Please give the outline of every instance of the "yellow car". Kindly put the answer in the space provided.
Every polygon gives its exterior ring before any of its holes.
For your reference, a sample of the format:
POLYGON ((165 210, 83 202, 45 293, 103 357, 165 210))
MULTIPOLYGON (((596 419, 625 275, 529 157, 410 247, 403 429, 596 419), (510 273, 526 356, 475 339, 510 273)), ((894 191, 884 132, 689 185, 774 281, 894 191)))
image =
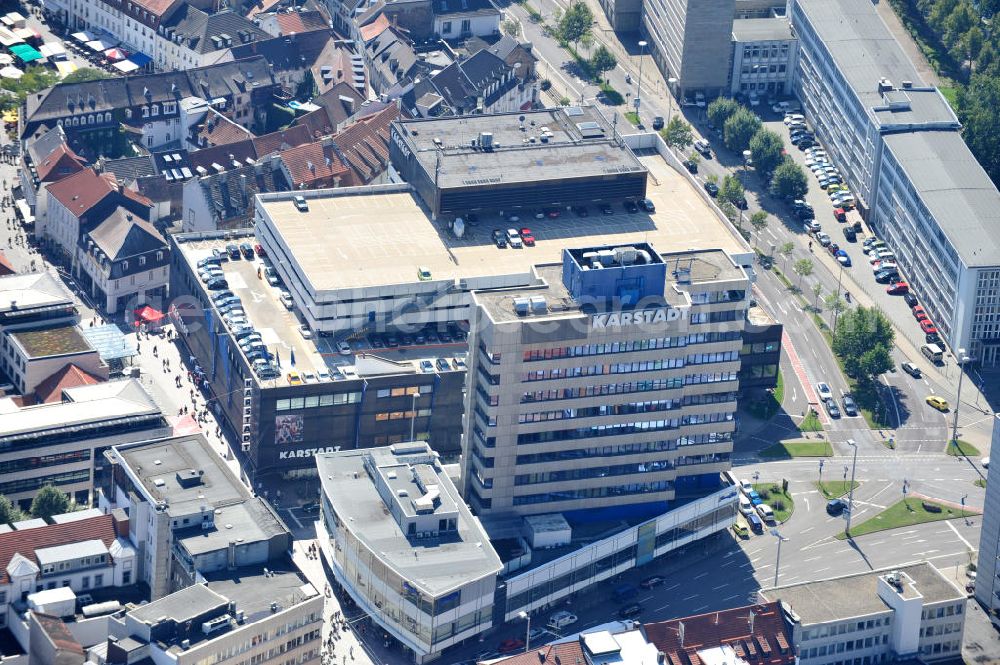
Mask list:
POLYGON ((949 409, 949 404, 946 400, 942 398, 937 396, 931 395, 926 398, 926 402, 933 408, 939 411, 943 412, 947 412, 949 409))
POLYGON ((296 371, 290 371, 287 375, 287 380, 290 385, 302 385, 303 381, 300 374, 296 371))
POLYGON ((430 269, 426 267, 420 266, 417 271, 419 281, 428 281, 432 279, 432 274, 430 269))

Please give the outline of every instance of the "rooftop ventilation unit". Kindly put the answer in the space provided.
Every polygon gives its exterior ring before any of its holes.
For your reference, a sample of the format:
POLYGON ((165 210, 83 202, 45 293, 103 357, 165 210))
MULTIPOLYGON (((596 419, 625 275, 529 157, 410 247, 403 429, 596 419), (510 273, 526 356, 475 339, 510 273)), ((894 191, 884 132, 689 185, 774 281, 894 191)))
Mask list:
POLYGON ((223 615, 202 623, 202 631, 204 635, 209 635, 222 629, 228 627, 230 619, 228 615, 223 615))
POLYGON ((548 311, 547 304, 544 296, 538 295, 529 297, 530 307, 533 314, 543 314, 548 311))
POLYGON ((528 298, 522 297, 518 297, 514 299, 514 305, 515 313, 519 316, 524 316, 528 314, 530 309, 530 302, 528 298))
POLYGON ((479 138, 479 143, 482 148, 487 150, 492 148, 494 144, 493 141, 493 134, 490 132, 481 132, 479 138))
POLYGON ((630 246, 626 247, 617 247, 613 250, 615 257, 617 263, 624 266, 633 264, 637 261, 638 252, 636 248, 630 246))

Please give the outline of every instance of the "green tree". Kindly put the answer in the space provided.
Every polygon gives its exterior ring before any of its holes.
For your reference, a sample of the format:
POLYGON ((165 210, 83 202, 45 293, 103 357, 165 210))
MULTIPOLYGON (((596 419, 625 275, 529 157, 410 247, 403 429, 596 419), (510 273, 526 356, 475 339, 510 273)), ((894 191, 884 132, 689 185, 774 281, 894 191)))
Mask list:
POLYGON ((737 153, 741 153, 749 148, 750 142, 754 135, 762 128, 762 124, 758 116, 748 109, 742 107, 726 120, 723 129, 723 136, 726 147, 737 153))
POLYGON ((661 129, 661 135, 667 145, 674 149, 683 150, 692 145, 693 141, 693 135, 691 126, 681 118, 674 116, 662 131, 661 129))
POLYGON ((839 294, 831 293, 824 298, 824 303, 826 307, 831 313, 831 327, 835 333, 839 322, 839 315, 843 313, 847 308, 847 304, 839 294))
POLYGON ((65 84, 88 82, 88 81, 103 80, 112 78, 112 75, 100 69, 89 67, 84 67, 68 74, 61 82, 65 84))
POLYGON ((23 76, 19 79, 1 79, 0 86, 4 89, 12 92, 15 96, 7 96, 0 100, 0 107, 9 108, 20 105, 28 95, 47 89, 59 83, 59 74, 54 71, 39 65, 32 65, 27 68, 23 76))
POLYGON ((708 106, 706 112, 711 123, 716 127, 722 128, 727 120, 738 110, 743 107, 733 99, 723 97, 719 97, 712 101, 708 106))
POLYGON ((994 182, 1000 182, 1000 132, 996 131, 1000 124, 1000 77, 977 74, 972 77, 969 86, 959 89, 957 98, 958 116, 964 127, 963 137, 972 152, 994 182))
POLYGON ((777 133, 767 129, 761 129, 751 138, 749 146, 754 164, 757 171, 767 177, 771 175, 776 167, 780 164, 784 157, 782 153, 784 146, 782 139, 777 133))
POLYGON ((590 34, 594 18, 591 10, 585 2, 577 1, 570 6, 561 16, 558 21, 557 35, 564 43, 573 44, 575 51, 583 36, 590 34))
POLYGON ((0 495, 0 524, 7 524, 20 521, 25 517, 22 511, 16 506, 6 496, 0 495))
POLYGON ((818 282, 811 287, 811 289, 814 295, 814 302, 813 309, 818 312, 819 310, 818 304, 821 293, 822 295, 823 288, 821 284, 818 282))
POLYGON ((692 151, 688 156, 688 160, 695 164, 697 166, 700 162, 702 158, 701 154, 696 151, 692 151))
POLYGON ((778 248, 779 255, 780 253, 783 258, 783 265, 787 267, 787 261, 794 251, 795 246, 793 242, 786 242, 778 248))
POLYGON ((808 190, 808 181, 804 170, 792 160, 786 158, 775 170, 771 178, 770 189, 772 195, 790 200, 804 198, 808 190))
POLYGON ((598 79, 603 78, 604 73, 613 70, 617 65, 617 59, 602 43, 594 52, 589 61, 590 67, 598 79))
POLYGON ((894 343, 894 332, 890 321, 880 309, 859 306, 845 312, 840 318, 833 339, 833 349, 843 362, 846 373, 860 383, 871 383, 879 375, 892 369, 893 363, 890 352, 894 343))
POLYGON ((67 495, 56 488, 52 485, 45 485, 38 492, 32 502, 30 510, 32 516, 36 518, 48 519, 53 515, 61 514, 69 511, 71 503, 67 495))
POLYGON ((768 226, 768 217, 767 213, 761 210, 753 213, 750 217, 749 221, 751 226, 755 232, 755 239, 754 244, 755 250, 758 246, 760 233, 768 226))
POLYGON ((719 207, 724 216, 731 221, 735 221, 739 214, 739 210, 731 203, 727 201, 723 201, 719 203, 719 207))
POLYGON ((724 176, 720 186, 718 197, 721 201, 726 201, 737 207, 744 198, 745 194, 743 186, 737 177, 731 174, 724 176))
POLYGON ((799 276, 798 285, 799 290, 801 290, 801 283, 803 278, 812 274, 814 269, 814 265, 812 260, 804 258, 797 261, 793 264, 793 271, 799 276))

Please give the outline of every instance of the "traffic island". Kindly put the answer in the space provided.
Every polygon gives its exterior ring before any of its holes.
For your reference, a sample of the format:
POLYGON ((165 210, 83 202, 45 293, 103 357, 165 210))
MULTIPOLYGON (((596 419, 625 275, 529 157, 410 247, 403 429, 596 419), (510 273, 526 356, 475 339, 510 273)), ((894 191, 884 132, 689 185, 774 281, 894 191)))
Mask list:
POLYGON ((963 440, 953 440, 948 442, 946 453, 950 456, 955 456, 979 458, 980 451, 972 444, 963 440))
POLYGON ((833 453, 831 444, 825 440, 803 440, 801 441, 794 441, 780 442, 762 450, 758 453, 761 458, 772 459, 786 459, 798 457, 831 457, 833 453))
MULTIPOLYGON (((852 527, 850 537, 856 537, 882 531, 937 521, 955 519, 981 514, 979 511, 968 509, 962 510, 957 507, 950 506, 938 502, 920 498, 909 498, 897 502, 871 518, 852 527)), ((840 540, 848 539, 847 533, 840 533, 835 537, 840 540)))
POLYGON ((790 494, 787 489, 787 485, 785 481, 781 485, 774 483, 763 483, 753 484, 753 488, 758 494, 763 502, 771 508, 774 513, 775 521, 779 523, 784 523, 789 519, 794 511, 794 502, 790 494))
MULTIPOLYGON (((816 482, 814 485, 826 499, 830 500, 844 496, 852 489, 852 481, 842 480, 832 480, 834 481, 816 482)), ((857 481, 853 481, 853 489, 857 489, 861 483, 857 481)))

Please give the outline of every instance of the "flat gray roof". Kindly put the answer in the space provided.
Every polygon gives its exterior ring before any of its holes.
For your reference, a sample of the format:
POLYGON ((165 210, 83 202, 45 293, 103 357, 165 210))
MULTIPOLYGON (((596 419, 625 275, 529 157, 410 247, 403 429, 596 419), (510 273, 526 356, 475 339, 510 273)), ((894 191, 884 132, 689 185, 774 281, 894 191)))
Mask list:
POLYGON ((954 131, 926 131, 884 135, 885 144, 908 177, 915 190, 965 264, 971 267, 1000 266, 1000 193, 973 155, 959 133, 954 131))
POLYGON ((768 41, 793 40, 790 23, 787 18, 781 17, 779 18, 759 18, 739 19, 733 20, 733 40, 739 42, 768 41))
POLYGON ((641 162, 650 174, 646 196, 655 203, 656 213, 628 214, 619 203, 611 215, 603 215, 593 206, 585 219, 565 210, 558 219, 522 218, 514 223, 493 213, 481 215, 475 227, 467 227, 463 238, 457 238, 447 229, 448 219, 432 220, 415 193, 398 187, 376 188, 364 194, 345 194, 338 189, 303 193, 308 200, 309 212, 298 212, 291 197, 296 193, 258 195, 258 206, 270 221, 265 223, 293 257, 305 279, 315 291, 385 287, 416 283, 418 266, 430 269, 434 282, 508 275, 528 275, 534 265, 562 262, 562 248, 649 243, 661 254, 698 247, 720 248, 732 254, 749 254, 749 247, 721 220, 684 176, 669 166, 659 155, 642 155, 641 162), (491 236, 492 229, 530 227, 537 242, 534 247, 497 249, 491 236))
POLYGON ((904 597, 912 597, 914 590, 922 596, 924 605, 965 599, 966 595, 927 561, 909 565, 864 572, 858 574, 773 588, 761 592, 768 600, 777 600, 788 604, 804 625, 819 624, 890 611, 889 606, 878 596, 877 585, 879 577, 893 571, 904 573, 913 580, 914 587, 904 586, 904 597))
POLYGON ((325 494, 339 518, 365 546, 402 578, 435 598, 455 588, 498 572, 503 566, 480 523, 472 515, 452 482, 441 469, 437 468, 438 488, 458 509, 458 536, 446 539, 423 539, 410 542, 388 509, 365 468, 365 458, 370 455, 377 465, 395 466, 403 462, 426 462, 427 453, 394 455, 391 447, 387 447, 316 455, 317 465, 325 494))
POLYGON ((120 457, 140 480, 148 493, 157 500, 165 501, 168 505, 168 513, 189 515, 203 505, 217 506, 230 505, 250 499, 251 495, 246 487, 232 472, 201 433, 134 445, 115 447, 120 457), (185 475, 192 471, 202 473, 200 483, 185 487, 178 482, 177 473, 185 475))
MULTIPOLYGON (((640 172, 645 170, 631 150, 616 138, 613 125, 593 105, 485 115, 477 114, 461 116, 397 121, 396 126, 414 148, 414 152, 424 171, 436 177, 436 184, 440 189, 600 176, 617 173, 640 172), (484 132, 492 133, 493 149, 484 150, 470 146, 484 132)), ((624 119, 619 119, 618 130, 632 128, 622 126, 624 119)))
POLYGON ((247 566, 225 571, 220 571, 204 575, 208 588, 234 603, 237 611, 243 610, 247 622, 252 622, 271 615, 270 604, 275 601, 279 607, 279 611, 286 610, 319 593, 305 578, 289 559, 270 561, 260 566, 247 566), (266 567, 268 574, 263 574, 266 567))
POLYGON ((71 401, 50 403, 21 407, 10 398, 0 399, 0 438, 22 436, 35 433, 42 434, 53 429, 67 427, 83 427, 130 418, 150 418, 161 414, 161 410, 146 389, 136 379, 125 379, 65 389, 65 393, 71 401))
POLYGON ((218 551, 227 548, 229 543, 238 539, 246 543, 261 542, 283 533, 286 529, 275 517, 266 506, 262 498, 254 497, 240 503, 215 508, 214 528, 205 530, 196 525, 175 535, 175 539, 192 556, 218 551))
POLYGON ((59 279, 46 272, 38 273, 14 274, 0 277, 0 313, 6 313, 18 310, 28 310, 49 307, 70 307, 74 302, 71 295, 59 279))
POLYGON ((180 624, 190 621, 205 613, 228 604, 228 599, 203 584, 193 584, 161 598, 131 610, 129 614, 133 619, 154 626, 162 618, 170 619, 180 624))
MULTIPOLYGON (((928 85, 922 78, 873 6, 871 0, 795 0, 807 17, 849 85, 856 93, 867 110, 886 103, 878 89, 879 80, 886 77, 898 90, 906 80, 919 89, 928 85)), ((929 96, 914 103, 905 118, 900 111, 893 116, 879 116, 879 121, 885 123, 891 117, 895 123, 951 122, 957 124, 957 120, 944 98, 934 91, 933 98, 929 96)))

